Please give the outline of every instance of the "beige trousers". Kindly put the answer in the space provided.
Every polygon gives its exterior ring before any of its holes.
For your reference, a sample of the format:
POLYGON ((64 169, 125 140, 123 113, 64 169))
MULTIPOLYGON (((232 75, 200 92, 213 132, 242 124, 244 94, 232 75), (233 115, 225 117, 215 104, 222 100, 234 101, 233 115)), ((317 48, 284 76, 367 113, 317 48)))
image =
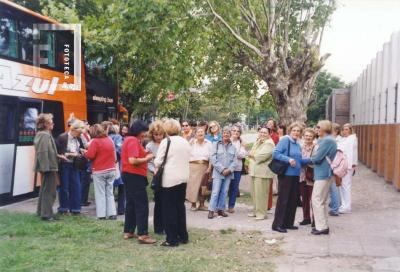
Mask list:
POLYGON ((251 177, 250 184, 251 194, 253 205, 253 213, 255 214, 256 218, 267 218, 267 202, 269 194, 269 191, 271 179, 261 178, 255 177, 251 177))
POLYGON ((330 185, 333 179, 331 178, 325 180, 317 180, 314 182, 314 186, 312 194, 312 204, 314 217, 315 221, 315 225, 316 229, 320 231, 328 228, 328 217, 329 201, 328 203, 329 189, 330 185))

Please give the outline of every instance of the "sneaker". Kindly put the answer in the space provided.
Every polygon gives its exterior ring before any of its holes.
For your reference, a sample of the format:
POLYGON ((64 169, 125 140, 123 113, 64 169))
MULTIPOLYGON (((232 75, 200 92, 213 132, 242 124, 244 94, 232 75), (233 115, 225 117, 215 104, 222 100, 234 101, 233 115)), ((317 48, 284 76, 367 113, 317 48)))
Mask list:
POLYGON ((257 216, 253 213, 248 213, 247 216, 250 217, 255 217, 257 216))
POLYGON ((336 213, 332 211, 329 211, 329 215, 332 216, 339 216, 339 213, 336 213))
POLYGON ((347 214, 351 213, 351 211, 347 209, 341 208, 339 208, 339 213, 342 214, 347 214))
POLYGON ((234 213, 235 212, 234 208, 228 208, 228 213, 234 213))

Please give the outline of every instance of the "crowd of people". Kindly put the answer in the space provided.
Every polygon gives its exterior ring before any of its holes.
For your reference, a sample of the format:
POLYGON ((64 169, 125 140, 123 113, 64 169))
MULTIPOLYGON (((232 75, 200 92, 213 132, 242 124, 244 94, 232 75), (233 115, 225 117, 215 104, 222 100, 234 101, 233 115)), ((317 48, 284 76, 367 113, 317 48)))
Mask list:
POLYGON ((239 185, 243 174, 248 174, 251 189, 252 209, 248 215, 256 220, 265 220, 272 207, 273 183, 277 184, 277 197, 272 230, 283 233, 297 229, 295 218, 297 207, 301 204, 303 211, 303 219, 299 224, 312 226, 311 234, 329 234, 328 214, 332 216, 351 212, 351 184, 357 162, 357 139, 350 124, 338 125, 326 120, 321 121, 313 128, 307 128, 304 124, 295 122, 288 127, 278 124, 272 118, 259 128, 256 142, 250 146, 242 140, 242 125, 235 124, 221 128, 218 122, 179 122, 173 119, 156 120, 149 125, 137 119, 129 126, 120 124, 116 119, 91 125, 84 121, 73 118, 68 121, 69 130, 54 139, 51 133, 54 125, 52 114, 40 114, 37 120, 37 132, 34 142, 36 152, 35 169, 42 177, 37 213, 43 220, 50 221, 57 220, 52 208, 58 191, 59 205, 57 213, 79 215, 82 206, 89 206, 88 196, 91 182, 93 182, 97 219, 102 220, 116 220, 118 215, 125 215, 123 239, 137 238, 141 244, 155 244, 155 240, 148 235, 149 203, 147 187, 160 168, 163 170, 161 188, 154 190, 154 233, 165 234, 167 238, 160 245, 171 246, 188 243, 189 237, 186 225, 185 200, 191 204, 190 211, 208 211, 207 218, 224 217, 235 213, 236 198, 240 196, 239 185), (338 151, 344 152, 348 165, 346 174, 341 180, 333 175, 331 164, 338 151), (277 175, 270 166, 274 163, 286 165, 284 170, 277 175))

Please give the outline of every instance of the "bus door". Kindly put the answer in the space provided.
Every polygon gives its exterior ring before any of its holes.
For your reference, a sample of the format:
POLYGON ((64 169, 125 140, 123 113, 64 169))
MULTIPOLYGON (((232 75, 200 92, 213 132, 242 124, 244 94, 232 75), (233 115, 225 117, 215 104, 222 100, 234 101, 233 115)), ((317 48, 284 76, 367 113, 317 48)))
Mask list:
POLYGON ((35 182, 36 176, 33 170, 34 164, 34 155, 35 157, 33 142, 36 132, 36 119, 41 112, 42 112, 43 104, 41 100, 25 98, 20 97, 18 100, 16 122, 17 120, 16 133, 17 136, 16 141, 15 156, 13 186, 12 195, 13 197, 34 192, 35 188, 35 182))
POLYGON ((2 199, 11 194, 12 188, 14 161, 16 138, 16 128, 15 128, 17 113, 17 99, 14 97, 4 96, 0 96, 0 202, 3 203, 2 199))

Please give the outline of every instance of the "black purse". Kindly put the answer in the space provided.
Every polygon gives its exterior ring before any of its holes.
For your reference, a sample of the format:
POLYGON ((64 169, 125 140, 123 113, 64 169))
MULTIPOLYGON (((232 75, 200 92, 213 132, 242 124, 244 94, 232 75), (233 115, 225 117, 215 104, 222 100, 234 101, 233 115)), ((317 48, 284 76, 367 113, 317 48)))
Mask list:
POLYGON ((157 191, 161 189, 162 187, 162 181, 163 173, 170 145, 171 141, 168 137, 167 139, 167 146, 163 161, 161 165, 154 176, 153 177, 151 184, 151 189, 154 189, 152 190, 157 191))
MULTIPOLYGON (((73 158, 73 166, 75 169, 82 170, 80 171, 86 170, 88 162, 88 159, 81 154, 77 154, 79 155, 73 158)), ((82 140, 79 138, 77 138, 79 144, 79 148, 82 148, 83 150, 84 146, 82 140)))
MULTIPOLYGON (((290 163, 274 159, 269 163, 268 167, 272 170, 271 171, 274 173, 278 175, 283 175, 286 171, 290 163)), ((290 154, 290 140, 289 138, 288 147, 288 157, 290 154)))

